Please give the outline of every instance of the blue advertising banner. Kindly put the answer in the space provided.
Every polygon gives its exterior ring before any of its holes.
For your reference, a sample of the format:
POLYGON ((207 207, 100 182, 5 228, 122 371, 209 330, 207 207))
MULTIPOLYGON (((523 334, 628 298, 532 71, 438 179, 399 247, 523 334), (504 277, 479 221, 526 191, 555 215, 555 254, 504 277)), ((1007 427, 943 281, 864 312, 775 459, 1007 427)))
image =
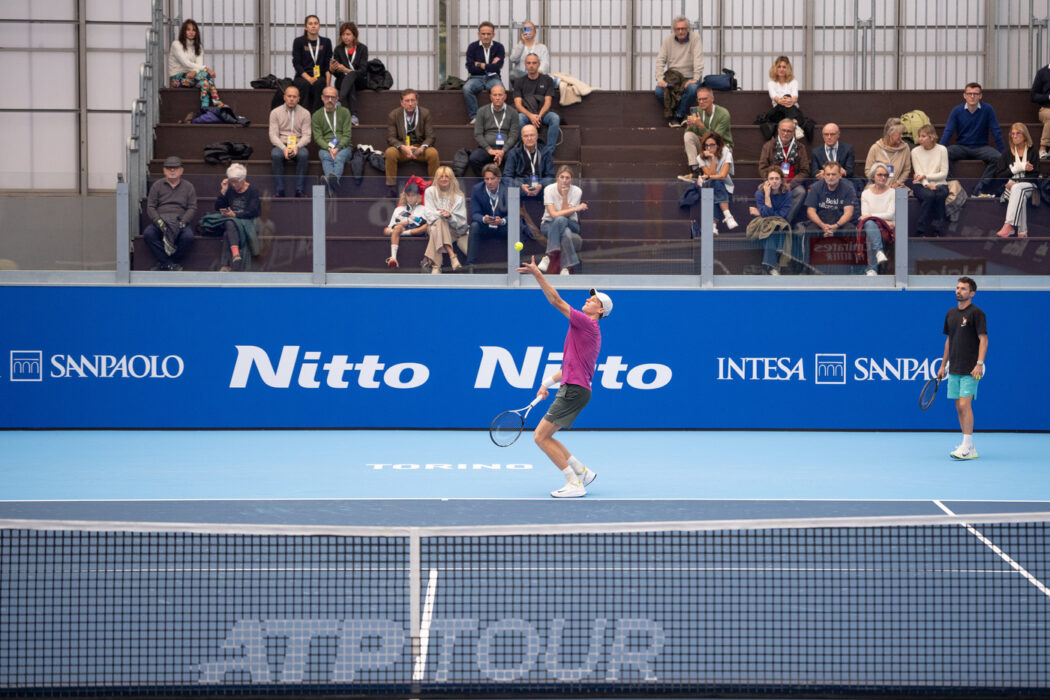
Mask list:
MULTIPOLYGON (((567 322, 536 289, 156 288, 3 287, 0 292, 5 317, 0 338, 0 428, 486 428, 496 412, 528 403, 542 380, 559 367, 567 322)), ((958 427, 951 403, 940 396, 931 411, 919 412, 917 396, 922 384, 937 371, 944 345, 943 316, 954 303, 953 291, 610 291, 616 311, 601 323, 603 338, 591 403, 576 422, 576 428, 729 429, 942 430, 958 427)), ((987 370, 975 408, 979 430, 1047 430, 1050 376, 1035 357, 1050 345, 1050 332, 1042 321, 1050 292, 979 291, 973 300, 988 314, 989 346, 987 370)), ((562 294, 573 307, 581 308, 587 293, 570 289, 562 294)))

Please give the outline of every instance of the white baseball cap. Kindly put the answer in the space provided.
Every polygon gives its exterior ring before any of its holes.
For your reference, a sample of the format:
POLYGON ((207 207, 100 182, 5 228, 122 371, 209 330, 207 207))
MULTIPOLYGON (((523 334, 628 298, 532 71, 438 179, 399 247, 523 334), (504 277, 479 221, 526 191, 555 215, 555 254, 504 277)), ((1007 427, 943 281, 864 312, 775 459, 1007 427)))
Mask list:
POLYGON ((608 317, 611 313, 613 307, 613 303, 610 296, 602 292, 600 292, 595 289, 591 289, 590 294, 597 297, 600 301, 602 305, 602 317, 608 317))

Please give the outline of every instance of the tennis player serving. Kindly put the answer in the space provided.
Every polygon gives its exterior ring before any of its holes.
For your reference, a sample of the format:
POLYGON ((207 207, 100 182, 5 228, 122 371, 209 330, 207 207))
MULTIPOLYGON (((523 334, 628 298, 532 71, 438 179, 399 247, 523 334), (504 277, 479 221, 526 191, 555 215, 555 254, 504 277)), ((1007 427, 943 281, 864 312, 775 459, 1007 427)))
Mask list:
POLYGON ((555 373, 536 393, 545 398, 554 385, 561 381, 561 386, 553 403, 534 431, 534 440, 539 447, 564 474, 567 483, 550 494, 556 498, 572 498, 586 495, 586 487, 597 475, 576 459, 554 435, 560 428, 570 428, 576 418, 592 397, 590 387, 601 344, 600 319, 610 315, 613 304, 609 295, 592 289, 581 310, 573 309, 546 280, 544 275, 535 264, 534 256, 529 263, 519 268, 518 273, 530 273, 535 277, 548 301, 569 320, 569 328, 565 339, 561 371, 555 373))
POLYGON ((974 280, 965 276, 959 278, 955 290, 957 305, 947 312, 943 332, 946 336, 941 368, 937 377, 944 378, 946 364, 952 372, 948 375, 947 396, 955 401, 963 442, 950 453, 951 457, 962 460, 975 459, 978 455, 973 443, 973 423, 972 400, 976 398, 978 383, 985 371, 984 361, 988 345, 985 313, 971 302, 978 286, 974 280))

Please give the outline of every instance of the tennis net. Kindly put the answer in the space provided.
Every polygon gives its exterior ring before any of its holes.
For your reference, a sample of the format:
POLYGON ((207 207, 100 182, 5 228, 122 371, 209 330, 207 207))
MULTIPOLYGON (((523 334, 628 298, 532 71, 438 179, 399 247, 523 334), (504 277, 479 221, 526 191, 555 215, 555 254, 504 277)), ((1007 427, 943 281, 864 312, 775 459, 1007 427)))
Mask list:
POLYGON ((1050 513, 955 517, 926 517, 466 528, 363 528, 0 521, 0 695, 339 695, 407 697, 641 695, 1038 696, 1050 692, 1050 513))

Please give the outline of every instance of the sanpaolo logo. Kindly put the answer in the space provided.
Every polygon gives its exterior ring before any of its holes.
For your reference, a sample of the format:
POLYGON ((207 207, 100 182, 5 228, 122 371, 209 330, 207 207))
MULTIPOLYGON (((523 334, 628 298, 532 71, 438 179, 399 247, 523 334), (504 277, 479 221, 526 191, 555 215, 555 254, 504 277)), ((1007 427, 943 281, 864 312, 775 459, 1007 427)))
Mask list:
POLYGON ((821 354, 819 353, 815 355, 815 384, 838 384, 842 385, 846 384, 846 354, 821 354))
POLYGON ((89 355, 55 354, 50 357, 51 371, 49 376, 53 378, 77 378, 162 379, 176 379, 182 375, 186 365, 179 355, 162 356, 158 355, 89 355))
POLYGON ((43 364, 42 351, 20 350, 11 350, 10 355, 10 382, 41 382, 43 378, 43 364))

